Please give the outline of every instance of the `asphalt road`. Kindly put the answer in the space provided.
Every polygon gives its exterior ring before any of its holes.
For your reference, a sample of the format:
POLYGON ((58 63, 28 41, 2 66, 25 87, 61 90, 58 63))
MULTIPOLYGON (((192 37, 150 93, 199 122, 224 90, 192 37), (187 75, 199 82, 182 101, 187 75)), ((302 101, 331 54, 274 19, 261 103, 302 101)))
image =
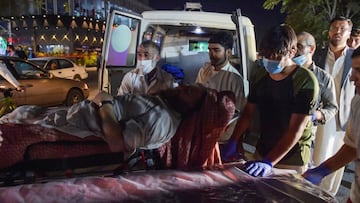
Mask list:
POLYGON ((98 82, 98 76, 97 72, 96 67, 88 67, 87 69, 86 67, 88 74, 88 78, 84 80, 88 85, 90 90, 90 94, 88 99, 93 99, 98 92, 98 86, 97 88, 98 82))

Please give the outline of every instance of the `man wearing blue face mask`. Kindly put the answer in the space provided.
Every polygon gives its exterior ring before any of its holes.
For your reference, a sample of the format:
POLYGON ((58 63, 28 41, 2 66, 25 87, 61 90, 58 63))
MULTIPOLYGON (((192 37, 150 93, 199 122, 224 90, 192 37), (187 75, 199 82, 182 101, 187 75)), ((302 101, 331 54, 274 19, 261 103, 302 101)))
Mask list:
POLYGON ((297 39, 294 31, 289 25, 280 25, 272 28, 263 38, 260 45, 260 55, 262 59, 263 68, 259 68, 250 82, 250 91, 247 103, 242 115, 238 121, 232 136, 222 152, 222 156, 225 162, 237 154, 242 136, 249 128, 257 109, 260 117, 260 135, 254 156, 255 160, 247 161, 244 166, 244 170, 251 175, 256 176, 269 176, 272 172, 272 167, 297 170, 298 174, 304 172, 306 169, 310 160, 310 146, 312 138, 312 124, 311 117, 314 112, 319 89, 317 80, 312 72, 294 63, 292 59, 295 55, 297 50, 297 39))
POLYGON ((318 67, 312 59, 314 53, 316 49, 316 45, 314 37, 310 33, 302 32, 297 35, 298 44, 297 42, 297 56, 293 58, 294 62, 312 71, 315 75, 318 81, 319 85, 319 94, 315 113, 311 116, 315 126, 313 130, 315 137, 312 156, 313 160, 313 164, 316 166, 326 159, 325 153, 326 154, 330 153, 328 152, 333 152, 333 145, 331 145, 331 140, 328 134, 316 133, 318 125, 324 125, 328 120, 333 119, 337 112, 338 108, 336 99, 335 84, 333 78, 329 73, 318 67))
POLYGON ((173 76, 156 65, 160 59, 160 49, 158 45, 152 41, 148 41, 143 41, 139 46, 137 50, 137 67, 133 70, 125 74, 118 91, 119 96, 123 95, 127 93, 136 94, 153 94, 166 89, 176 87, 177 85, 173 76))
POLYGON ((297 54, 292 60, 297 64, 312 71, 315 75, 318 81, 319 85, 319 92, 317 104, 315 113, 312 115, 312 119, 315 125, 324 124, 329 119, 334 117, 337 112, 338 108, 336 99, 335 86, 334 81, 331 75, 316 65, 312 58, 313 54, 315 53, 316 47, 315 39, 310 33, 306 32, 302 32, 297 35, 297 54))

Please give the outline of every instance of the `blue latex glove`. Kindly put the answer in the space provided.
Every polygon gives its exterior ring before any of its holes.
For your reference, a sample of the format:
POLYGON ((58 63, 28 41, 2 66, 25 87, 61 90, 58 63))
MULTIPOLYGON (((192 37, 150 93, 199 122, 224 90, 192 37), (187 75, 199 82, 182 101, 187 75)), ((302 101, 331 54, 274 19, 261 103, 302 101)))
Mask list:
POLYGON ((311 120, 313 123, 316 119, 316 115, 314 114, 316 113, 312 114, 311 119, 311 120))
POLYGON ((234 140, 230 139, 226 145, 222 148, 221 153, 222 159, 223 161, 227 161, 234 160, 239 158, 239 155, 237 151, 237 142, 234 140))
POLYGON ((324 177, 325 177, 331 173, 330 169, 325 166, 325 165, 322 164, 317 167, 312 169, 307 170, 302 176, 306 179, 312 183, 316 185, 319 185, 324 177))
POLYGON ((261 176, 259 177, 264 177, 270 175, 272 171, 273 166, 272 165, 270 161, 265 160, 263 161, 249 161, 245 163, 245 165, 244 170, 249 174, 256 177, 261 176))

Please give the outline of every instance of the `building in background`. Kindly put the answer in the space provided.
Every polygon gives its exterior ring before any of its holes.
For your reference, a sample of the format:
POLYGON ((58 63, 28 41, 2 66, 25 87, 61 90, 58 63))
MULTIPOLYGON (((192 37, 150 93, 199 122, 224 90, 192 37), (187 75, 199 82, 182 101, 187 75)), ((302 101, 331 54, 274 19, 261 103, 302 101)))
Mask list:
POLYGON ((21 49, 27 52, 30 50, 34 51, 36 56, 63 56, 76 59, 80 62, 86 65, 96 65, 97 53, 101 51, 106 23, 106 18, 112 7, 126 11, 131 11, 139 13, 146 10, 153 10, 148 5, 148 0, 64 0, 1 0, 0 7, 2 11, 0 15, 0 54, 5 54, 6 44, 13 44, 17 49, 21 49))

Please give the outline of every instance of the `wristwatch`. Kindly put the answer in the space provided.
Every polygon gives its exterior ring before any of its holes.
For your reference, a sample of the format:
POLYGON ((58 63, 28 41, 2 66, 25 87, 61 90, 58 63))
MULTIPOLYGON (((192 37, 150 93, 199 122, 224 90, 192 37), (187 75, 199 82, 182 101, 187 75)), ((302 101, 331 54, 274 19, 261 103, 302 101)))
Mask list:
POLYGON ((105 100, 101 101, 98 105, 99 109, 100 108, 105 105, 107 104, 111 104, 112 106, 113 102, 112 100, 105 100))

